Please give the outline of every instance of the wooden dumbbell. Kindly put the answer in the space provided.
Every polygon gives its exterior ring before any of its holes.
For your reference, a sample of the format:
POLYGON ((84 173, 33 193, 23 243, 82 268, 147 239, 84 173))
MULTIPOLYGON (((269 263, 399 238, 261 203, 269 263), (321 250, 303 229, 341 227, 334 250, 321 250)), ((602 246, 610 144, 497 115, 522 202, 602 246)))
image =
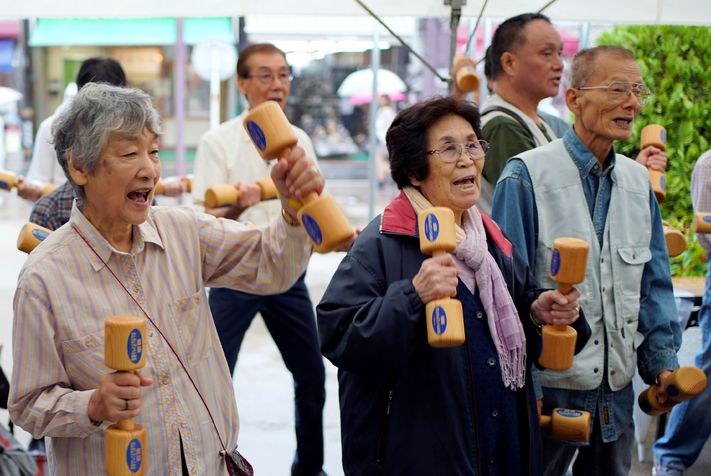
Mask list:
POLYGON ((695 213, 694 218, 693 229, 698 233, 711 233, 711 213, 697 212, 699 213, 695 213))
MULTIPOLYGON (((204 204, 206 208, 217 208, 225 206, 233 206, 239 201, 239 191, 234 185, 226 184, 213 186, 206 190, 204 200, 204 204)), ((276 198, 277 194, 277 190, 275 185, 271 179, 262 179, 255 181, 260 189, 260 197, 261 201, 276 198)))
MULTIPOLYGON (((666 149, 667 136, 665 128, 656 124, 651 124, 644 127, 641 132, 641 141, 640 148, 643 149, 649 146, 653 146, 665 151, 666 149)), ((663 202, 666 196, 666 182, 665 173, 647 168, 653 190, 656 198, 659 203, 663 202)))
POLYGON ((707 378, 703 371, 695 367, 690 366, 677 369, 667 378, 663 385, 665 387, 668 398, 664 403, 658 401, 656 393, 658 386, 656 384, 649 387, 641 393, 638 398, 638 403, 641 409, 646 413, 650 415, 658 415, 670 411, 673 406, 683 401, 688 400, 698 395, 706 389, 707 383, 707 378))
MULTIPOLYGON (((553 249, 549 272, 551 279, 556 282, 558 291, 564 294, 570 293, 573 285, 583 281, 585 274, 589 245, 584 240, 568 237, 564 237, 554 240, 553 249)), ((538 361, 547 369, 556 370, 566 370, 572 367, 577 333, 571 326, 545 325, 542 329, 542 351, 538 361)))
MULTIPOLYGON (((22 180, 15 174, 11 172, 5 171, 0 170, 0 189, 8 191, 12 190, 12 188, 18 187, 22 180)), ((40 192, 40 196, 43 196, 55 190, 58 186, 55 184, 47 184, 42 187, 40 192)))
POLYGON ((674 257, 680 255, 686 248, 687 242, 683 233, 670 225, 666 221, 662 221, 663 229, 669 257, 674 257))
POLYGON ((12 188, 17 187, 19 181, 17 175, 11 172, 7 171, 0 170, 0 189, 8 191, 12 190, 12 188))
MULTIPOLYGON (((146 318, 134 316, 112 316, 105 322, 105 362, 106 366, 117 371, 131 372, 143 367, 145 363, 145 352, 146 318)), ((135 418, 120 421, 106 429, 105 434, 106 468, 108 476, 139 476, 143 474, 146 448, 146 430, 140 425, 135 424, 135 418)))
POLYGON ((558 408, 554 408, 550 416, 545 415, 541 415, 540 420, 540 424, 541 428, 546 429, 552 438, 571 441, 588 441, 590 433, 590 413, 586 411, 558 408))
POLYGON ((28 254, 36 248, 52 231, 46 228, 31 222, 23 225, 18 236, 17 245, 18 250, 22 251, 28 254))
MULTIPOLYGON (((303 198, 303 206, 299 209, 297 217, 307 232, 317 251, 322 252, 332 251, 353 238, 354 232, 348 221, 332 197, 320 196, 313 192, 303 198)), ((284 157, 288 154, 290 149, 297 144, 297 139, 287 119, 279 105, 274 101, 266 101, 253 108, 245 117, 244 126, 263 159, 268 160, 284 157)))
MULTIPOLYGON (((477 91, 480 85, 480 79, 474 67, 467 66, 459 69, 455 75, 455 79, 458 89, 466 93, 477 91)), ((466 56, 459 54, 454 56, 453 64, 455 64, 466 56)))
MULTIPOLYGON (((425 312, 429 345, 433 347, 453 347, 463 344, 465 340, 462 305, 460 301, 452 298, 443 298, 427 302, 425 312)), ((422 211, 418 215, 418 221, 420 244, 420 248, 423 254, 436 256, 454 251, 457 245, 454 221, 454 215, 451 209, 444 207, 432 207, 422 211)))

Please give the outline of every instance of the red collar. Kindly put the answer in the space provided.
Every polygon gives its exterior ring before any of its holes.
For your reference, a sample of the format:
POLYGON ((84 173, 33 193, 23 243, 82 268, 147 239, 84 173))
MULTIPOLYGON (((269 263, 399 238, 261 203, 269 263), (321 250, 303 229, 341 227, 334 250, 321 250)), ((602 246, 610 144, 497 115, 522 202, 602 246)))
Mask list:
MULTIPOLYGON (((381 233, 391 233, 418 237, 417 218, 414 209, 402 190, 399 195, 386 207, 382 214, 380 229, 381 233)), ((512 244, 507 239, 497 224, 487 215, 480 211, 483 224, 489 239, 509 258, 512 254, 512 244)))

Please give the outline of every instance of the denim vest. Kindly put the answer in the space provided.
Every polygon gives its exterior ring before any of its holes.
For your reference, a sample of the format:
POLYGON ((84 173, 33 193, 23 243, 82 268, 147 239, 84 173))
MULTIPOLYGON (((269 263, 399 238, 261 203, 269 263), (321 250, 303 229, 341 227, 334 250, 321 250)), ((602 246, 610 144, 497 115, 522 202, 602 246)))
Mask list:
POLYGON ((584 239, 590 246, 584 281, 576 286, 581 292, 580 302, 592 331, 592 336, 582 351, 575 356, 573 367, 565 371, 545 371, 540 374, 543 387, 581 390, 593 390, 601 384, 603 372, 607 369, 610 386, 614 392, 623 388, 631 381, 636 367, 636 350, 643 340, 643 335, 637 331, 640 305, 640 284, 645 265, 650 259, 651 219, 649 204, 649 179, 644 167, 625 157, 618 154, 612 175, 613 183, 601 250, 586 202, 579 172, 561 140, 556 141, 520 155, 530 174, 536 202, 539 232, 536 253, 536 268, 534 272, 542 287, 556 287, 548 274, 553 242, 557 237, 572 237, 584 239))

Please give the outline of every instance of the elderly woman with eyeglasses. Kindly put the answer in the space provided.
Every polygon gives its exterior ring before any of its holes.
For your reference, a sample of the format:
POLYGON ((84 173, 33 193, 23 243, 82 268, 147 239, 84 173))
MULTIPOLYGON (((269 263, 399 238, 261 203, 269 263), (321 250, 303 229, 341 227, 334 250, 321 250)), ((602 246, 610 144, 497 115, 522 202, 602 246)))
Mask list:
POLYGON ((322 353, 339 368, 341 423, 344 471, 347 475, 394 474, 420 475, 539 474, 541 470, 538 416, 528 370, 540 352, 539 326, 545 323, 576 324, 582 341, 586 340, 584 319, 579 320, 577 289, 566 295, 537 288, 527 267, 494 222, 476 208, 487 143, 480 140, 479 115, 475 107, 452 98, 436 98, 399 112, 386 135, 392 176, 402 193, 360 235, 340 265, 317 309, 322 353), (466 339, 462 346, 446 348, 429 347, 426 332, 425 304, 434 299, 456 296, 462 303, 466 339), (421 254, 417 228, 417 213, 430 206, 447 207, 454 213, 458 244, 454 253, 430 257, 421 254))
MULTIPOLYGON (((145 475, 197 474, 202 475, 249 474, 237 468, 242 459, 236 451, 239 423, 231 375, 209 310, 205 286, 228 287, 254 293, 278 293, 287 290, 305 270, 312 249, 304 229, 286 223, 296 216, 285 200, 283 214, 263 229, 249 228, 233 220, 220 219, 188 208, 150 206, 161 171, 159 156, 159 118, 149 96, 142 91, 92 83, 83 87, 68 109, 54 122, 53 133, 58 159, 76 193, 70 221, 52 233, 30 255, 19 276, 14 302, 13 349, 14 362, 9 407, 13 421, 36 437, 47 436, 49 462, 52 475, 106 475, 104 430, 112 422, 135 418, 146 430, 145 448, 130 446, 131 472, 142 465, 145 475), (138 372, 113 372, 104 364, 104 323, 110 316, 139 316, 148 319, 147 331, 140 341, 147 364, 138 372)), ((314 163, 305 157, 303 150, 296 146, 287 158, 278 160, 270 175, 281 194, 295 198, 323 189, 324 182, 314 163)))

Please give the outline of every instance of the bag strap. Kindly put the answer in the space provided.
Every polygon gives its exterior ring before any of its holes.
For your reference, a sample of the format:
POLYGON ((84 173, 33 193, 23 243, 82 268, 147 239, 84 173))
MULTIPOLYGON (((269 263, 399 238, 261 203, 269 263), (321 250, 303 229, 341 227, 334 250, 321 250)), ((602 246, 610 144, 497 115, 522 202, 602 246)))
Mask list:
POLYGON ((536 143, 534 136, 526 122, 515 112, 503 107, 499 106, 493 106, 481 113, 482 117, 490 113, 494 112, 498 112, 506 114, 520 124, 534 144, 536 143))
MULTIPOLYGON (((239 468, 226 448, 218 429, 214 418, 205 400, 192 377, 173 346, 161 330, 143 307, 127 288, 120 279, 113 271, 108 264, 80 232, 77 227, 73 225, 74 230, 103 264, 131 299, 138 307, 158 332, 161 337, 166 343, 173 354, 184 371, 204 406, 209 416, 219 441, 222 449, 221 453, 225 459, 228 471, 230 475, 249 475, 252 473, 246 472, 240 472, 239 468)), ((251 467, 247 461, 247 465, 251 470, 251 467)))

